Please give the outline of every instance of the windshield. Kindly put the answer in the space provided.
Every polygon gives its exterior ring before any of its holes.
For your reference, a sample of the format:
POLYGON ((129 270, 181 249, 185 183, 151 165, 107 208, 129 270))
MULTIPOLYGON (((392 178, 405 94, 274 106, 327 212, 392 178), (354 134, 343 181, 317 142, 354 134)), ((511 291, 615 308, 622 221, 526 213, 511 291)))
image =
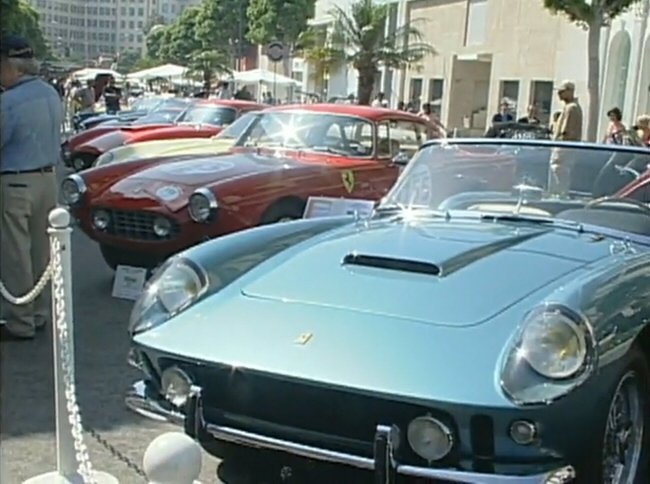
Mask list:
POLYGON ((162 98, 152 97, 147 98, 141 98, 134 102, 131 108, 132 111, 150 111, 154 109, 162 102, 162 98))
POLYGON ((188 108, 177 120, 177 122, 184 123, 211 124, 209 125, 221 126, 232 123, 236 117, 236 111, 233 109, 221 106, 207 106, 196 106, 188 108))
POLYGON ((157 110, 150 113, 145 116, 139 118, 132 123, 134 125, 159 124, 172 124, 182 111, 181 109, 168 109, 166 110, 157 110))
POLYGON ((235 121, 214 137, 218 139, 238 139, 244 132, 248 127, 256 118, 259 114, 250 112, 243 115, 237 119, 235 121))
POLYGON ((432 144, 420 150, 404 171, 396 184, 379 206, 378 213, 395 208, 444 212, 457 215, 504 216, 512 219, 537 217, 552 222, 565 220, 650 236, 650 200, 647 192, 637 180, 650 168, 650 151, 640 148, 556 143, 544 141, 510 140, 480 142, 468 140, 449 140, 445 142, 432 144))
POLYGON ((294 149, 329 152, 347 156, 371 156, 374 151, 374 125, 370 122, 361 118, 323 113, 287 112, 270 112, 261 114, 238 141, 237 146, 254 147, 281 147, 294 149))

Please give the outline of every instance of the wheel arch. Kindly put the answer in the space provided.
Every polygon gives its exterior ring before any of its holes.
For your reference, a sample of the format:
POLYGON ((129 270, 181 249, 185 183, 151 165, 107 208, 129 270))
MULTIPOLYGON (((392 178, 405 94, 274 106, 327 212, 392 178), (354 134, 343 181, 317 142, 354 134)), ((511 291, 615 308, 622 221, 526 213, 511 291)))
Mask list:
POLYGON ((280 207, 287 206, 296 206, 300 205, 303 209, 307 201, 301 197, 296 195, 286 195, 288 196, 283 196, 271 202, 263 212, 261 219, 262 223, 275 211, 280 209, 280 207))
POLYGON ((650 323, 646 323, 644 327, 641 331, 637 336, 635 340, 645 357, 649 365, 650 363, 650 323))

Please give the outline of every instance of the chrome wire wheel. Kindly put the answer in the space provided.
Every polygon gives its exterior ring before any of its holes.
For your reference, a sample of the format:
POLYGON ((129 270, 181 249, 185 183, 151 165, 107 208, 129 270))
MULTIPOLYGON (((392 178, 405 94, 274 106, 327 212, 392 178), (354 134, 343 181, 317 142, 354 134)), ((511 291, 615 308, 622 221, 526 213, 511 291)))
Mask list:
POLYGON ((645 419, 644 408, 638 373, 630 369, 621 379, 614 394, 610 407, 605 430, 603 446, 603 484, 634 484, 640 467, 640 460, 643 449, 645 419))

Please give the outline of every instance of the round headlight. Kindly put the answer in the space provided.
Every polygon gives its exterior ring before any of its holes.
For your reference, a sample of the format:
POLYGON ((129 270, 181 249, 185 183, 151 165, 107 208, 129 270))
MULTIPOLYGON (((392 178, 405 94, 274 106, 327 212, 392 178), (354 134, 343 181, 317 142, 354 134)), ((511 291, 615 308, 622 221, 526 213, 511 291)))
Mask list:
POLYGON ((72 205, 79 203, 86 190, 85 184, 82 178, 78 175, 70 175, 63 180, 61 184, 61 194, 65 203, 72 205))
POLYGON ((200 276, 194 269, 185 264, 178 264, 171 266, 161 274, 160 278, 157 283, 157 297, 167 312, 171 314, 174 314, 181 310, 197 298, 203 290, 205 285, 200 276))
POLYGON ((171 222, 167 218, 163 217, 156 217, 153 224, 153 228, 154 232, 157 236, 162 238, 166 237, 170 234, 171 228, 171 222))
POLYGON ((186 402, 191 392, 192 382, 188 375, 177 367, 171 367, 165 370, 164 370, 161 376, 161 388, 165 399, 177 407, 182 407, 186 402))
POLYGON ((407 439, 412 449, 421 457, 429 462, 437 461, 445 457, 452 450, 453 444, 453 435, 450 429, 444 424, 438 420, 429 416, 415 418, 409 423, 407 434, 407 439))
POLYGON ((202 189, 198 189, 189 197, 189 213, 191 218, 196 222, 203 223, 209 221, 218 206, 216 199, 212 193, 212 192, 203 188, 202 189))
POLYGON ((110 214, 105 210, 96 210, 93 215, 93 225, 99 230, 105 230, 110 223, 110 214))
POLYGON ((520 354, 536 372, 545 377, 555 379, 561 379, 570 377, 581 371, 587 356, 587 344, 585 332, 573 318, 557 309, 540 313, 531 319, 526 325, 521 339, 520 354))

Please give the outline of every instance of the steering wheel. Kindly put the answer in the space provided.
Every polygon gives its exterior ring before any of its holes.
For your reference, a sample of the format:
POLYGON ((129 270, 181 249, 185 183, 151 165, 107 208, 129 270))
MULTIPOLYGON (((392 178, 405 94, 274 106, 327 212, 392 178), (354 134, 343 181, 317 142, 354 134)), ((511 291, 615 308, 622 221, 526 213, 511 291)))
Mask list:
POLYGON ((610 196, 606 196, 592 200, 584 206, 584 209, 591 209, 607 203, 620 204, 632 205, 636 208, 642 211, 647 215, 650 216, 650 209, 647 205, 640 201, 631 198, 623 197, 610 196))

